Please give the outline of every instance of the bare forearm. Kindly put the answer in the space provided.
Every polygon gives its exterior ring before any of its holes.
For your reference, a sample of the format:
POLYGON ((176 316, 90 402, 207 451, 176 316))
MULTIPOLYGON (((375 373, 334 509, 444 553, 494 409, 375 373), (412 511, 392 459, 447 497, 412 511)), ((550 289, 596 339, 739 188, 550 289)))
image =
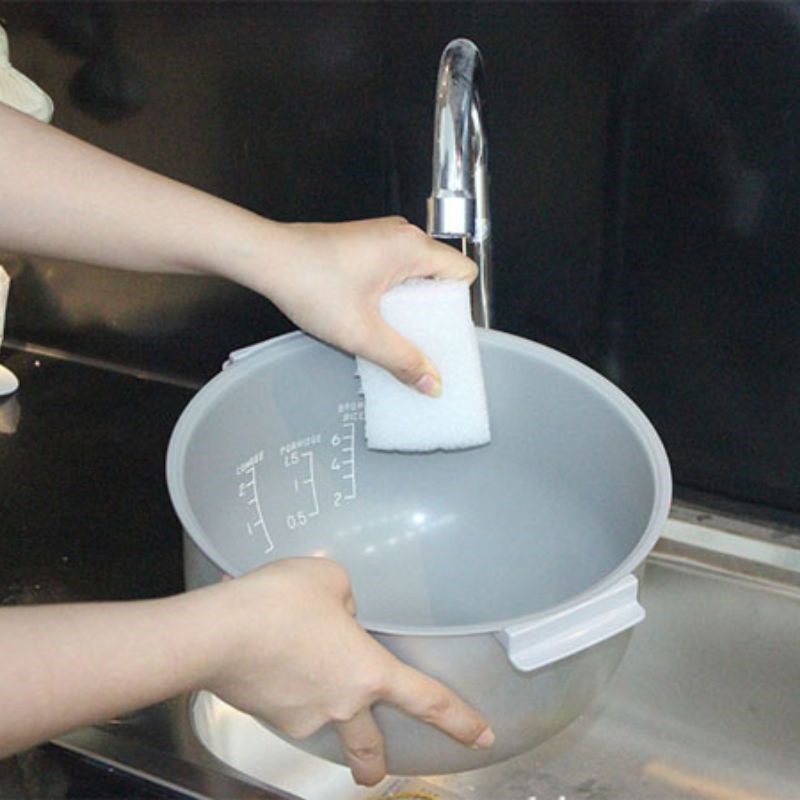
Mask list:
POLYGON ((273 238, 279 246, 286 226, 274 223, 220 199, 137 166, 0 104, 0 194, 3 199, 3 212, 0 216, 0 242, 4 248, 19 252, 126 269, 198 273, 224 272, 228 263, 234 263, 255 239, 273 238))
POLYGON ((381 319, 379 298, 391 287, 410 278, 430 277, 474 280, 475 265, 452 248, 432 240, 400 217, 334 224, 289 224, 270 221, 225 201, 132 164, 19 113, 0 103, 0 247, 16 252, 133 270, 216 274, 269 297, 298 327, 343 349, 369 359, 391 371, 399 380, 430 394, 439 394, 441 381, 434 364, 410 342, 402 338, 381 319))
POLYGON ((82 604, 0 609, 0 640, 4 656, 0 661, 0 707, 3 711, 0 726, 0 758, 74 728, 151 704, 202 685, 221 657, 224 628, 215 628, 213 620, 203 619, 202 606, 207 598, 200 592, 164 600, 123 603, 82 604))

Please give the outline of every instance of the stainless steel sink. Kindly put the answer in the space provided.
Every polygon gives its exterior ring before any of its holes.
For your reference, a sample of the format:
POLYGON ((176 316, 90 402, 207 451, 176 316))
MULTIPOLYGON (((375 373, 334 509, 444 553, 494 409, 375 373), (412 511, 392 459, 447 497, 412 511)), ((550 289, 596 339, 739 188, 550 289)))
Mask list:
MULTIPOLYGON (((699 526, 684 513, 684 521, 671 518, 657 552, 650 558, 642 592, 649 618, 637 629, 620 671, 592 709, 563 733, 533 751, 501 764, 471 773, 423 779, 430 797, 498 800, 670 800, 705 798, 712 800, 796 800, 800 794, 800 551, 764 536, 742 536, 740 531, 699 526)), ((207 695, 201 695, 176 717, 184 726, 189 716, 196 738, 187 732, 155 735, 147 732, 141 721, 117 727, 113 763, 124 768, 124 740, 135 741, 140 753, 137 771, 147 773, 140 755, 148 740, 175 750, 171 757, 184 766, 241 781, 242 794, 226 789, 224 797, 296 797, 318 800, 390 797, 398 788, 391 778, 372 791, 355 787, 345 769, 305 754, 279 739, 256 722, 207 695)), ((110 735, 108 728, 82 731, 60 740, 59 744, 103 759, 99 740, 110 735)), ((162 765, 159 782, 170 785, 162 765)))

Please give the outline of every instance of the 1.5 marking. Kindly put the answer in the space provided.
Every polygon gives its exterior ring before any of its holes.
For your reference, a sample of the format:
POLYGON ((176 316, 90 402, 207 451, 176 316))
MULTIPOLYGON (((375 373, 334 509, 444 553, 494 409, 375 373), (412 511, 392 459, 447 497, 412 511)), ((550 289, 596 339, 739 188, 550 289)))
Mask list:
POLYGON ((295 494, 301 497, 306 496, 306 503, 298 510, 287 515, 286 524, 290 531, 300 526, 306 525, 310 519, 319 515, 320 511, 318 502, 314 469, 314 454, 312 450, 301 451, 293 450, 284 456, 284 467, 289 468, 295 468, 299 473, 293 480, 295 494))

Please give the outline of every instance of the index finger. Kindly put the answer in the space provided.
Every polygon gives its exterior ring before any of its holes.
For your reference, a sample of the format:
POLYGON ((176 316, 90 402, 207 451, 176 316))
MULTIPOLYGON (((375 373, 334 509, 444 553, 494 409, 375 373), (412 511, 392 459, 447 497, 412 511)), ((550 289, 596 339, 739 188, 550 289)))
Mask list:
POLYGON ((399 662, 393 680, 384 694, 384 699, 406 712, 437 728, 461 743, 473 748, 485 749, 491 746, 495 737, 488 721, 477 711, 467 704, 454 692, 435 679, 399 662))

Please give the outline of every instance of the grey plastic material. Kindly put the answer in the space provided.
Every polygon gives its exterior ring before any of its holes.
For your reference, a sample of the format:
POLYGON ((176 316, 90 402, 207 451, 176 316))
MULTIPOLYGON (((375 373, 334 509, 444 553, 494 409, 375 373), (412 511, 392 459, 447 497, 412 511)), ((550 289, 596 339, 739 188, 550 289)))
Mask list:
MULTIPOLYGON (((367 451, 363 438, 363 407, 350 357, 302 334, 292 334, 234 354, 226 369, 196 396, 177 424, 168 453, 168 481, 173 502, 189 536, 204 557, 186 560, 190 586, 214 581, 216 573, 240 574, 268 561, 295 555, 325 556, 341 562, 351 575, 361 622, 395 653, 445 681, 491 717, 498 739, 489 753, 476 753, 449 742, 442 734, 389 708, 379 708, 394 772, 419 773, 468 769, 522 752, 566 725, 588 703, 619 661, 631 627, 642 618, 634 574, 655 542, 670 504, 670 473, 663 447, 649 422, 624 394, 592 370, 553 350, 497 331, 478 330, 493 430, 491 445, 457 453, 399 454, 367 451)), ((324 731, 299 746, 341 759, 334 734, 324 731)))
POLYGON ((536 670, 572 654, 588 648, 631 627, 644 619, 646 613, 638 601, 638 579, 633 575, 628 575, 608 589, 587 599, 583 602, 553 614, 503 628, 495 635, 506 648, 510 660, 517 669, 524 671, 536 670))

